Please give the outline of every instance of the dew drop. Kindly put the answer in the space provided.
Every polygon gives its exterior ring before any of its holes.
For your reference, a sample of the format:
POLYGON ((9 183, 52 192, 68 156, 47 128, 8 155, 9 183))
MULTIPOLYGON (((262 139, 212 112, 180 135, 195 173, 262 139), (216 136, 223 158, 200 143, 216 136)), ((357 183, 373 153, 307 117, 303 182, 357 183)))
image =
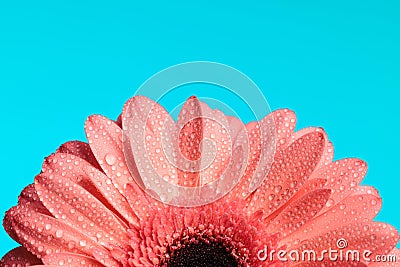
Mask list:
POLYGON ((75 242, 71 241, 68 243, 68 248, 72 250, 75 246, 75 242))
POLYGON ((106 164, 113 165, 116 163, 116 159, 114 155, 112 154, 107 154, 105 157, 105 161, 108 163, 106 164))
POLYGON ((327 208, 328 207, 330 207, 334 204, 334 200, 330 198, 326 203, 327 208))
POLYGON ((80 246, 85 247, 86 245, 86 241, 84 240, 82 240, 79 242, 80 246))
POLYGON ((56 236, 57 238, 61 238, 63 235, 63 231, 61 230, 57 230, 56 232, 56 236))

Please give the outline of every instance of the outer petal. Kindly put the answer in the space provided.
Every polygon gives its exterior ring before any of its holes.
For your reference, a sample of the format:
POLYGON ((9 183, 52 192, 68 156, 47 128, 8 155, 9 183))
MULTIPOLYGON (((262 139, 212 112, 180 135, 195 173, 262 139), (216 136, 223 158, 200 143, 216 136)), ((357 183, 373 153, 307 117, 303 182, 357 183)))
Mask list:
MULTIPOLYGON (((40 201, 33 184, 31 184, 24 188, 20 195, 18 199, 18 204, 20 205, 24 205, 28 204, 36 211, 51 216, 50 213, 44 206, 40 201)), ((10 237, 19 243, 18 237, 12 225, 12 217, 15 215, 16 207, 14 207, 7 211, 3 220, 3 225, 5 230, 9 235, 10 237)))
POLYGON ((290 198, 291 199, 277 209, 272 213, 265 217, 261 211, 254 214, 252 215, 256 217, 256 218, 261 215, 261 217, 265 223, 266 224, 267 224, 273 220, 278 216, 287 208, 292 205, 293 205, 293 203, 301 201, 309 192, 318 191, 325 188, 323 186, 325 185, 326 180, 322 179, 310 179, 312 180, 307 180, 303 186, 290 198))
POLYGON ((3 221, 3 226, 8 235, 14 240, 19 243, 20 243, 19 239, 12 224, 13 220, 12 220, 15 213, 15 211, 16 207, 12 207, 6 212, 3 221))
MULTIPOLYGON (((199 201, 207 201, 207 199, 226 192, 222 188, 231 188, 234 184, 231 174, 244 171, 244 162, 245 146, 239 136, 238 120, 229 118, 219 111, 214 110, 194 99, 190 99, 183 110, 183 112, 191 113, 201 109, 201 119, 195 113, 187 116, 181 115, 178 127, 173 121, 165 110, 156 103, 146 98, 140 97, 135 97, 123 113, 123 128, 129 140, 129 145, 134 154, 131 158, 138 162, 138 167, 142 179, 147 188, 151 188, 162 200, 180 205, 187 200, 185 204, 194 205, 199 201), (201 136, 205 139, 201 143, 201 150, 202 156, 199 163, 194 160, 199 153, 198 148, 201 136), (180 185, 193 188, 179 188, 175 185, 180 185), (202 185, 201 189, 192 187, 202 185), (191 107, 192 103, 194 107, 192 111, 191 107), (184 121, 187 117, 189 122, 184 121), (188 152, 187 147, 192 149, 188 152), (201 170, 197 169, 199 164, 201 170), (191 144, 193 140, 197 141, 191 144)), ((241 175, 234 175, 233 179, 239 179, 241 175)))
POLYGON ((123 189, 125 184, 129 182, 133 182, 133 179, 130 174, 126 164, 124 154, 122 148, 122 129, 112 121, 100 115, 93 115, 88 118, 85 124, 86 135, 90 146, 99 164, 106 174, 112 181, 115 187, 119 190, 122 195, 124 195, 123 189))
POLYGON ((288 235, 305 224, 305 223, 313 218, 323 208, 331 193, 329 189, 320 189, 318 190, 312 191, 305 195, 300 199, 296 201, 291 202, 290 205, 280 212, 278 216, 271 221, 267 227, 267 231, 271 233, 275 233, 279 232, 284 237, 288 235))
POLYGON ((272 114, 275 125, 276 135, 276 141, 277 150, 281 150, 288 146, 290 144, 289 142, 292 135, 294 131, 296 124, 296 116, 294 112, 288 109, 281 109, 275 111, 270 114, 272 114))
POLYGON ((178 169, 179 184, 186 186, 200 186, 200 176, 198 171, 201 167, 201 163, 200 159, 202 154, 201 147, 201 143, 203 139, 204 125, 201 107, 199 100, 194 97, 190 97, 184 104, 179 115, 177 124, 179 133, 178 134, 178 147, 183 159, 187 160, 191 166, 188 169, 196 170, 194 172, 190 172, 178 169))
POLYGON ((28 205, 20 205, 14 208, 16 208, 13 218, 13 226, 22 245, 34 254, 40 258, 48 254, 61 251, 88 254, 90 254, 90 248, 97 246, 97 243, 93 242, 88 236, 65 224, 61 221, 47 215, 36 212, 28 205))
POLYGON ((109 267, 118 267, 122 266, 121 263, 120 263, 114 259, 108 250, 100 248, 94 248, 93 251, 93 256, 97 261, 102 263, 104 266, 109 267))
POLYGON ((60 266, 75 267, 79 266, 90 267, 104 267, 104 265, 103 265, 95 259, 81 254, 69 253, 62 252, 60 253, 54 253, 47 255, 43 258, 43 262, 47 265, 56 266, 60 266))
POLYGON ((293 143, 297 140, 303 136, 311 133, 318 132, 322 134, 324 143, 323 147, 323 151, 319 161, 314 171, 316 171, 321 168, 332 162, 334 152, 333 147, 333 146, 329 140, 323 128, 309 127, 300 130, 294 133, 291 137, 290 142, 289 140, 289 145, 293 143))
POLYGON ((349 196, 337 204, 331 207, 324 213, 310 221, 301 228, 288 237, 281 240, 281 244, 285 244, 289 247, 293 246, 301 240, 306 240, 323 234, 328 231, 333 231, 342 226, 357 223, 366 223, 371 221, 379 211, 381 207, 381 199, 374 189, 369 187, 361 187, 357 192, 349 196))
MULTIPOLYGON (((229 165, 233 160, 232 158, 236 148, 237 150, 240 146, 241 153, 246 152, 246 156, 241 156, 241 158, 247 157, 247 141, 245 125, 237 118, 227 116, 217 109, 212 109, 206 104, 195 99, 199 102, 200 110, 200 114, 195 114, 201 117, 202 125, 202 131, 201 154, 200 177, 202 185, 210 183, 217 180, 221 180, 221 177, 226 176, 226 172, 229 172, 229 165)), ((186 146, 185 142, 181 142, 181 138, 179 138, 180 147, 184 147, 186 146)), ((191 104, 191 98, 186 103, 191 104)), ((188 108, 187 113, 192 111, 188 108)))
POLYGON ((178 178, 175 166, 170 162, 175 162, 176 158, 171 154, 176 148, 173 142, 177 137, 171 136, 175 129, 175 123, 164 108, 157 103, 148 98, 140 96, 136 96, 128 101, 125 105, 122 115, 122 123, 124 131, 124 149, 130 149, 134 146, 135 150, 130 150, 125 153, 126 159, 130 170, 137 180, 147 180, 148 176, 153 176, 155 172, 157 177, 174 184, 178 184, 178 178), (140 162, 140 166, 136 166, 133 162, 140 162), (139 175, 138 167, 141 171, 139 175))
POLYGON ((264 210, 267 217, 270 214, 286 203, 295 192, 299 190, 312 173, 319 162, 324 150, 325 141, 323 133, 316 131, 306 134, 298 139, 278 155, 277 155, 266 180, 263 183, 261 187, 256 190, 250 202, 249 210, 252 214, 258 210, 264 210))
POLYGON ((79 141, 71 141, 66 143, 65 143, 58 148, 57 152, 61 153, 65 153, 69 154, 74 155, 88 162, 95 167, 99 169, 101 169, 101 168, 94 155, 89 145, 89 144, 79 141))
POLYGON ((156 212, 163 212, 163 204, 148 195, 140 188, 135 184, 130 183, 126 185, 127 199, 132 209, 136 215, 139 219, 144 220, 148 219, 150 216, 156 212))
POLYGON ((358 191, 358 186, 366 174, 367 170, 367 164, 361 160, 353 158, 349 158, 336 161, 329 164, 317 171, 313 176, 323 178, 327 180, 325 187, 331 189, 332 189, 332 194, 330 199, 323 211, 327 209, 331 206, 339 202, 347 196, 354 192, 358 191))
POLYGON ((20 195, 18 199, 18 204, 21 205, 29 204, 38 212, 45 214, 50 215, 50 213, 40 200, 39 196, 37 194, 34 184, 31 184, 24 188, 20 195))
POLYGON ((296 118, 295 113, 287 109, 281 109, 273 112, 269 114, 259 122, 252 122, 246 125, 247 133, 249 140, 249 151, 247 167, 243 176, 235 188, 229 193, 228 198, 232 200, 238 198, 246 198, 252 191, 250 186, 255 175, 259 176, 263 178, 269 170, 271 162, 272 162, 269 157, 274 156, 276 150, 284 149, 287 145, 293 132, 296 122, 296 118), (270 130, 274 130, 275 132, 272 137, 272 143, 268 143, 268 139, 271 139, 270 132, 270 130), (261 132, 260 127, 267 136, 261 137, 261 132), (261 160, 261 152, 263 152, 264 158, 261 160), (274 127, 271 127, 271 123, 273 123, 274 127), (257 168, 258 172, 256 173, 257 168))
POLYGON ((73 155, 61 153, 57 153, 47 158, 43 166, 43 172, 46 176, 51 177, 55 175, 67 178, 82 187, 103 203, 106 207, 117 215, 123 220, 130 223, 135 224, 137 223, 137 218, 135 218, 125 198, 114 186, 110 178, 108 177, 102 172, 84 160, 73 155))
POLYGON ((35 187, 42 201, 52 214, 56 217, 58 221, 63 221, 71 227, 75 228, 90 237, 93 241, 105 246, 110 243, 117 242, 124 244, 127 239, 125 234, 126 226, 121 223, 110 210, 91 194, 83 188, 69 179, 60 175, 49 176, 42 174, 35 177, 35 187))
POLYGON ((23 247, 18 247, 10 251, 1 259, 0 264, 1 267, 26 266, 34 265, 39 264, 37 265, 42 264, 41 260, 39 259, 28 251, 23 247))

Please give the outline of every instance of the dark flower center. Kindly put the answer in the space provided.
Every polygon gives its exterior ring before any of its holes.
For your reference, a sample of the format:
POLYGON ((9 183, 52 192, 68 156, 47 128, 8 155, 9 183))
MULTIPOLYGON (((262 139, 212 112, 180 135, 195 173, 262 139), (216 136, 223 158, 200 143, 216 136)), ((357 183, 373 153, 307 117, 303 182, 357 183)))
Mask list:
POLYGON ((221 244, 215 243, 208 244, 204 242, 200 242, 198 243, 192 243, 178 249, 171 257, 166 266, 169 267, 217 267, 215 266, 224 267, 237 267, 239 266, 236 260, 232 254, 221 244))

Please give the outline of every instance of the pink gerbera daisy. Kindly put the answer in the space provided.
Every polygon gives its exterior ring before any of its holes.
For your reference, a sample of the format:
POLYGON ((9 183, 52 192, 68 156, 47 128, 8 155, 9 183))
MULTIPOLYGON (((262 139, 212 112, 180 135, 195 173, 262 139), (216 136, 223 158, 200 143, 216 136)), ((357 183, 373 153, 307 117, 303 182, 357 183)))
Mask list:
POLYGON ((138 96, 129 100, 117 122, 98 115, 89 116, 85 126, 88 143, 74 141, 65 143, 53 154, 46 158, 41 173, 36 176, 34 182, 22 191, 17 205, 6 213, 3 224, 8 234, 21 245, 8 253, 1 260, 1 266, 45 265, 50 266, 204 266, 400 266, 395 262, 382 264, 374 261, 377 256, 400 256, 399 250, 395 248, 400 236, 391 225, 372 221, 381 208, 381 199, 375 188, 359 185, 367 170, 366 162, 353 158, 333 161, 333 148, 322 128, 309 128, 294 132, 296 118, 292 111, 285 109, 274 111, 259 122, 253 122, 241 127, 241 122, 209 107, 195 98, 190 98, 184 105, 176 124, 162 107, 145 97, 138 96), (335 260, 319 257, 330 248, 345 251, 370 251, 368 258, 350 259, 340 257, 335 260), (299 260, 294 252, 313 251, 319 259, 299 260), (287 251, 286 255, 274 255, 271 251, 287 251))

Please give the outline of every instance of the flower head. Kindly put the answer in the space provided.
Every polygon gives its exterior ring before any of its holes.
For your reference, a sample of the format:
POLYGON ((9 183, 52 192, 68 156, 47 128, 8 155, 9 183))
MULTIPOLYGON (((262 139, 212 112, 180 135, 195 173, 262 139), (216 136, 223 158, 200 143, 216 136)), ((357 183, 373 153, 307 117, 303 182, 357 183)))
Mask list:
POLYGON ((36 176, 34 182, 22 191, 17 206, 11 208, 5 215, 4 226, 8 234, 21 245, 4 256, 0 266, 32 265, 65 266, 267 266, 372 266, 383 266, 363 258, 356 260, 322 258, 318 261, 295 261, 288 253, 285 260, 281 257, 274 257, 267 251, 312 251, 320 257, 327 248, 354 250, 369 249, 371 259, 376 255, 400 255, 395 247, 399 239, 396 229, 387 224, 372 221, 381 208, 381 198, 373 187, 359 185, 368 170, 364 161, 352 158, 333 161, 333 147, 322 128, 308 128, 295 132, 295 114, 288 109, 277 110, 258 122, 253 122, 245 125, 239 120, 212 109, 194 97, 187 100, 176 123, 162 107, 148 98, 138 96, 130 99, 116 122, 99 115, 90 116, 85 125, 88 143, 77 141, 67 142, 45 160, 41 173, 36 176))

